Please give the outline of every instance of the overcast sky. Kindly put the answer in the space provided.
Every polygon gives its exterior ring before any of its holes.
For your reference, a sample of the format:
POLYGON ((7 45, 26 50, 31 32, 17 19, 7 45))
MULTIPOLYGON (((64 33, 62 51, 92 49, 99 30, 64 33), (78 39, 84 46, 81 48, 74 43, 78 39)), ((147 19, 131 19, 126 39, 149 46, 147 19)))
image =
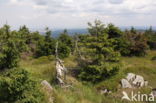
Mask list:
POLYGON ((156 0, 0 0, 0 26, 1 26, 7 22, 10 25, 14 28, 18 28, 20 25, 24 25, 24 24, 31 28, 43 28, 47 26, 51 28, 86 28, 87 26, 87 22, 92 21, 96 20, 94 19, 99 19, 105 23, 110 23, 110 22, 118 26, 148 26, 153 25, 151 26, 156 26, 156 0))

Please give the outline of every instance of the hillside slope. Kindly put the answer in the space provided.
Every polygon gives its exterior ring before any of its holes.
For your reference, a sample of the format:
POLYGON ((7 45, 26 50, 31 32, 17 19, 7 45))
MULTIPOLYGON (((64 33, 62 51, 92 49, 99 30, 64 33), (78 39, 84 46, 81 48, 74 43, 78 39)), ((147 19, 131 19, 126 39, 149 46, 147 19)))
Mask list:
MULTIPOLYGON (((121 60, 123 67, 119 74, 109 79, 98 84, 92 85, 94 84, 85 84, 81 82, 76 78, 69 75, 67 77, 67 81, 71 84, 73 88, 65 89, 60 88, 60 87, 53 83, 53 81, 55 77, 55 61, 54 57, 51 56, 47 57, 43 57, 36 59, 28 58, 20 62, 20 66, 24 68, 29 71, 32 75, 34 77, 39 81, 46 80, 51 83, 55 90, 56 96, 55 101, 58 103, 107 103, 122 103, 125 101, 121 101, 121 95, 122 97, 121 91, 124 90, 120 88, 120 82, 121 78, 125 76, 126 74, 130 72, 141 75, 147 80, 149 81, 149 85, 153 87, 153 88, 156 87, 156 65, 156 61, 152 61, 151 58, 156 55, 156 51, 149 51, 148 55, 144 57, 122 57, 121 60), (97 88, 101 88, 99 87, 106 87, 113 91, 113 93, 109 95, 101 95, 97 89, 97 88)), ((71 57, 64 59, 65 66, 71 70, 77 67, 77 62, 73 56, 69 56, 71 57)), ((142 88, 141 91, 145 92, 149 92, 150 91, 146 88, 142 88)))

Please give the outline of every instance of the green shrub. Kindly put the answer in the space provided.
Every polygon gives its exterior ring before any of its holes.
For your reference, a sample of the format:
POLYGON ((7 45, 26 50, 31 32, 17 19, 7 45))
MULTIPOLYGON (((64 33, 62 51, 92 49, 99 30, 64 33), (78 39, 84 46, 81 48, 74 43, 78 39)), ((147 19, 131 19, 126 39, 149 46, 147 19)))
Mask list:
POLYGON ((118 72, 120 68, 120 67, 115 65, 113 66, 110 64, 105 64, 100 66, 94 65, 89 65, 85 67, 82 69, 80 74, 79 77, 82 81, 89 81, 95 83, 105 80, 113 76, 117 73, 118 73, 118 72))
MULTIPOLYGON (((45 35, 43 40, 40 40, 37 44, 36 57, 47 56, 51 55, 55 55, 56 43, 57 42, 56 39, 51 37, 51 31, 48 30, 50 29, 46 29, 46 35, 45 35)), ((63 34, 59 37, 58 42, 59 42, 58 47, 58 55, 61 59, 62 58, 68 57, 71 51, 72 41, 71 37, 66 34, 63 34)))
POLYGON ((121 52, 125 55, 123 56, 145 56, 147 53, 148 48, 149 48, 147 44, 147 39, 143 34, 139 33, 136 32, 135 34, 135 30, 131 29, 131 31, 126 31, 124 36, 124 40, 128 42, 123 44, 127 44, 125 46, 121 46, 126 48, 122 50, 126 50, 126 55, 125 52, 121 52))
POLYGON ((107 25, 106 32, 108 34, 109 38, 118 38, 122 36, 123 34, 123 33, 119 28, 114 25, 110 23, 110 24, 107 25))
POLYGON ((39 87, 36 81, 35 81, 31 79, 30 80, 30 76, 29 74, 26 70, 22 69, 12 69, 10 70, 5 72, 0 78, 0 102, 3 103, 5 102, 10 103, 42 103, 42 101, 44 98, 43 94, 40 92, 39 87))
POLYGON ((53 38, 51 41, 42 40, 38 42, 37 47, 36 53, 36 57, 47 56, 55 54, 55 48, 56 42, 53 38))
POLYGON ((145 31, 144 35, 146 36, 148 45, 149 45, 150 49, 156 50, 156 33, 153 29, 151 25, 150 28, 145 31))
POLYGON ((61 42, 60 42, 58 46, 58 56, 61 58, 65 58, 69 56, 71 51, 70 47, 69 47, 65 44, 61 42))
POLYGON ((59 38, 58 39, 59 41, 71 48, 73 47, 73 42, 72 37, 68 34, 67 30, 64 30, 64 32, 60 34, 59 38))
POLYGON ((122 38, 118 38, 117 37, 116 42, 112 43, 115 45, 115 50, 119 51, 122 56, 129 56, 131 51, 130 50, 130 42, 125 39, 126 38, 120 37, 122 38))
POLYGON ((3 69, 7 69, 5 68, 9 69, 17 66, 18 65, 18 61, 20 57, 20 53, 25 50, 26 50, 26 46, 24 42, 25 41, 21 39, 18 33, 19 32, 13 31, 10 30, 10 26, 6 25, 3 26, 5 27, 0 28, 0 67, 1 71, 3 69))
POLYGON ((56 41, 54 38, 53 39, 51 34, 53 33, 47 28, 45 29, 46 31, 44 38, 38 41, 37 45, 36 56, 36 57, 47 56, 54 54, 55 54, 55 49, 56 41))

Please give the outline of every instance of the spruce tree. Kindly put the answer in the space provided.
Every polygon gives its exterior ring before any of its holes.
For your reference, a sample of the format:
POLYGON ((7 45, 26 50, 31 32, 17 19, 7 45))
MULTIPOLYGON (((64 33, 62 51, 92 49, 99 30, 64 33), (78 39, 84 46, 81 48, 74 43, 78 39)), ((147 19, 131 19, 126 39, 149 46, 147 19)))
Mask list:
MULTIPOLYGON (((116 74, 118 71, 120 67, 118 63, 119 61, 120 53, 116 52, 114 49, 113 43, 115 39, 112 39, 108 38, 108 34, 104 33, 106 31, 102 31, 106 29, 104 29, 100 30, 100 34, 98 30, 91 30, 94 29, 98 29, 93 27, 94 28, 89 28, 90 35, 86 38, 85 42, 83 42, 84 47, 83 47, 86 52, 85 55, 85 65, 82 66, 81 72, 79 76, 81 80, 93 82, 94 83, 99 82, 116 74), (92 35, 92 31, 97 31, 97 33, 96 35, 92 35)), ((104 25, 99 22, 100 24, 98 25, 104 25)))
POLYGON ((4 25, 0 30, 0 39, 1 37, 0 44, 0 67, 1 71, 3 69, 7 69, 5 68, 9 69, 17 66, 18 65, 18 61, 20 57, 20 53, 24 51, 26 46, 25 45, 25 41, 24 43, 23 39, 20 38, 18 32, 14 31, 12 31, 10 30, 10 26, 8 25, 4 25))

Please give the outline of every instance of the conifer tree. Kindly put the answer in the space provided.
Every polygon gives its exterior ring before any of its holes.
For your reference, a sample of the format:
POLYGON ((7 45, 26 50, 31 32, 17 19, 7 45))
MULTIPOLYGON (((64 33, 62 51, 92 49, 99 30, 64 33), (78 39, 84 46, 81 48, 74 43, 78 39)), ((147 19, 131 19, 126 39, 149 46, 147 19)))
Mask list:
MULTIPOLYGON (((86 38, 85 42, 83 42, 84 47, 85 47, 86 54, 85 58, 86 56, 85 64, 87 64, 82 66, 81 72, 79 76, 81 80, 90 81, 94 83, 104 80, 116 74, 119 69, 120 66, 118 64, 120 54, 114 50, 113 43, 115 39, 110 39, 108 38, 108 34, 104 33, 105 28, 104 30, 103 28, 99 30, 100 32, 97 31, 97 34, 96 36, 91 34, 94 33, 91 31, 95 31, 97 30, 91 30, 96 28, 93 27, 93 28, 89 28, 89 31, 90 35, 86 38)), ((103 25, 100 21, 98 25, 103 25)))
POLYGON ((25 50, 25 43, 19 36, 18 32, 14 31, 12 31, 10 30, 10 26, 8 25, 4 25, 0 30, 0 39, 1 37, 0 44, 0 69, 7 69, 5 68, 9 69, 17 66, 18 65, 18 61, 20 57, 20 53, 25 50))

